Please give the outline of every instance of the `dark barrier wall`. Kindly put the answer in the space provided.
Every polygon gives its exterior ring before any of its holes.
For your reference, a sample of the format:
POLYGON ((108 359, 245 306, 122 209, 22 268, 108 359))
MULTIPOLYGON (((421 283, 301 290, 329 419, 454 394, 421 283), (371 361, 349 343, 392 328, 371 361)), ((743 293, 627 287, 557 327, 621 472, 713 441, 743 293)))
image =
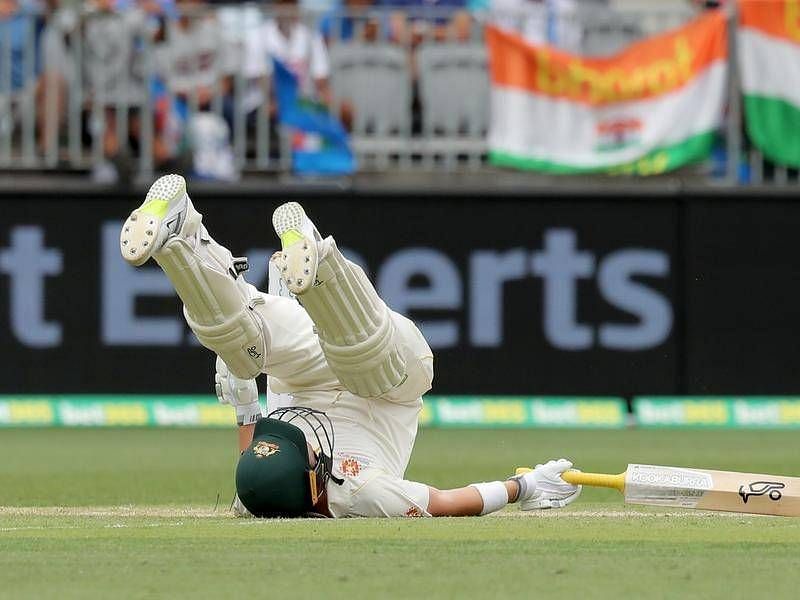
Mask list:
MULTIPOLYGON (((795 367, 800 327, 800 273, 797 247, 800 206, 781 200, 625 196, 618 198, 556 197, 525 198, 389 195, 382 197, 327 193, 319 199, 301 198, 322 231, 332 233, 351 258, 364 264, 389 305, 419 322, 437 357, 435 393, 551 394, 800 393, 800 369, 795 367)), ((155 266, 135 270, 124 264, 118 253, 119 224, 139 198, 82 196, 55 198, 30 196, 0 199, 0 334, 2 338, 0 392, 207 392, 211 388, 213 357, 193 340, 168 281, 155 266)), ((215 196, 199 193, 192 196, 213 236, 252 262, 248 279, 265 290, 266 262, 277 243, 268 221, 280 199, 245 195, 215 196)))

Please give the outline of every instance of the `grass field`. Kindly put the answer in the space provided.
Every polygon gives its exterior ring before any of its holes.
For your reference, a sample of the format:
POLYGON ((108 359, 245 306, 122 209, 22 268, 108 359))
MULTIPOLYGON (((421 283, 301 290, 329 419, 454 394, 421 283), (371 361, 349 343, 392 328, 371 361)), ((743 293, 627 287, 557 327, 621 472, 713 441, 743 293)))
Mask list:
MULTIPOLYGON (((424 520, 276 521, 236 520, 226 513, 232 496, 235 432, 214 430, 52 430, 0 430, 0 598, 224 598, 235 596, 349 598, 482 598, 495 596, 585 598, 798 598, 800 592, 800 519, 625 508, 616 492, 589 489, 570 509, 532 514, 510 510, 485 518, 424 520)), ((408 476, 441 487, 503 477, 517 465, 565 454, 586 470, 621 471, 629 461, 800 475, 800 434, 788 432, 654 431, 425 431, 420 434, 408 476)))

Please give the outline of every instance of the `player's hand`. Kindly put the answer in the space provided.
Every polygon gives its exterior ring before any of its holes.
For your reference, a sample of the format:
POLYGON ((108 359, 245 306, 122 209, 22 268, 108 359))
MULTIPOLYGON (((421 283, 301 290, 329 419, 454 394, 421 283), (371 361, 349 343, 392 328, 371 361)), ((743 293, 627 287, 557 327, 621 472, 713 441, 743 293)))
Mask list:
POLYGON ((520 494, 518 500, 521 510, 561 508, 570 504, 578 498, 583 487, 565 482, 561 476, 564 472, 573 469, 573 462, 563 459, 551 460, 544 464, 537 465, 534 470, 515 477, 520 486, 520 494))
POLYGON ((258 392, 256 383, 254 379, 241 379, 231 374, 227 366, 221 358, 217 357, 216 362, 215 385, 215 392, 220 403, 233 406, 236 411, 238 425, 245 425, 254 423, 263 415, 258 400, 258 392))
POLYGON ((251 404, 258 401, 258 393, 256 383, 254 379, 241 379, 231 374, 227 366, 219 356, 216 359, 215 388, 216 394, 220 403, 235 406, 251 404))

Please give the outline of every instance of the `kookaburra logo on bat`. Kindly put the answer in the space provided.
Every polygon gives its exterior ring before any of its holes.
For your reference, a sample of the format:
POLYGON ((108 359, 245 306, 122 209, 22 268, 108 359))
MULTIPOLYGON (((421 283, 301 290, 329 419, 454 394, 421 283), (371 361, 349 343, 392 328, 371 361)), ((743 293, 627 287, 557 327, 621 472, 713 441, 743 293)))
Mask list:
POLYGON ((749 483, 747 486, 743 485, 739 486, 739 494, 745 504, 751 496, 761 496, 767 494, 771 500, 776 501, 780 500, 782 496, 781 490, 785 488, 785 484, 781 482, 759 481, 749 483))

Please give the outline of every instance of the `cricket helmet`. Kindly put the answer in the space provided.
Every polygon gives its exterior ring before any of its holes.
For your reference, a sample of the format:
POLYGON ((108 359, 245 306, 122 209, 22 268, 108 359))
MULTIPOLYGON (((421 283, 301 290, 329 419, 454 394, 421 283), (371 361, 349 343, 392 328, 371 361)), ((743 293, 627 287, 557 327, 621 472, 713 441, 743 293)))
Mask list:
POLYGON ((330 478, 340 485, 342 481, 331 474, 334 443, 334 432, 330 420, 324 412, 302 407, 286 407, 273 412, 256 422, 252 442, 240 457, 235 475, 237 493, 242 503, 255 517, 299 517, 313 512, 313 508, 324 491, 330 478), (318 449, 316 465, 311 466, 305 434, 294 422, 303 421, 315 437, 318 449))

